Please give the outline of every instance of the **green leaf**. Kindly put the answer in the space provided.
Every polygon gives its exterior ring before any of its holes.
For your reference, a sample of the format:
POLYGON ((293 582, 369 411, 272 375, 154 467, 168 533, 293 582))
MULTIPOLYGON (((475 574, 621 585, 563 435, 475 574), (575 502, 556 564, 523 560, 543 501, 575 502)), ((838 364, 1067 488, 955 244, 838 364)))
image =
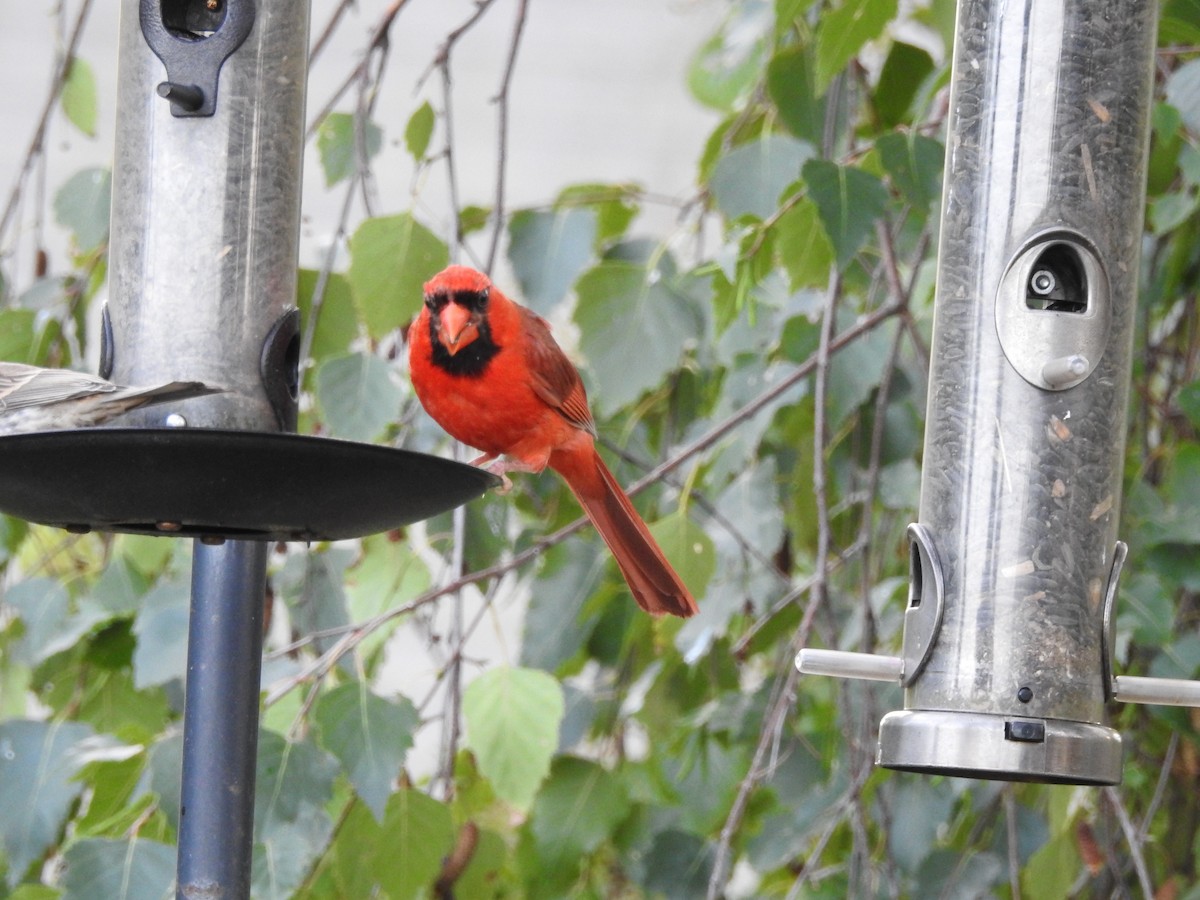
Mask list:
POLYGON ((1058 833, 1035 852, 1020 874, 1022 895, 1050 898, 1065 898, 1071 896, 1072 888, 1081 867, 1073 833, 1065 830, 1058 833))
POLYGON ((381 129, 372 122, 351 114, 334 112, 328 115, 318 128, 317 147, 327 186, 331 186, 351 176, 359 165, 366 165, 382 148, 383 137, 381 129))
POLYGON ((934 62, 926 50, 898 41, 893 44, 880 73, 874 96, 875 107, 884 125, 893 127, 907 120, 910 107, 922 83, 935 70, 934 62))
POLYGON ((844 268, 866 242, 872 231, 875 220, 884 212, 888 197, 886 189, 879 179, 859 169, 812 158, 804 165, 803 174, 817 207, 826 232, 834 248, 839 268, 844 268))
POLYGON ((134 624, 134 632, 138 640, 133 659, 135 686, 139 689, 167 683, 185 677, 190 603, 190 593, 188 585, 180 581, 162 581, 145 595, 134 624))
POLYGON ((823 93, 832 81, 867 42, 881 35, 885 26, 897 15, 897 0, 845 0, 839 7, 825 14, 821 19, 817 34, 816 57, 816 77, 818 93, 823 93))
POLYGON ((182 761, 183 741, 181 731, 176 731, 152 743, 146 755, 146 763, 144 776, 133 799, 138 799, 151 793, 154 797, 156 805, 174 831, 178 832, 179 826, 182 778, 182 761))
POLYGON ((290 897, 327 845, 334 828, 325 807, 331 797, 337 766, 335 761, 311 743, 290 741, 275 732, 262 730, 259 735, 254 823, 255 858, 260 864, 255 867, 255 896, 290 897))
POLYGON ((1192 381, 1181 388, 1176 395, 1176 403, 1180 410, 1184 414, 1194 430, 1200 432, 1200 381, 1192 381))
MULTIPOLYGON (((313 635, 346 625, 349 621, 345 592, 346 570, 353 561, 356 554, 347 547, 334 547, 328 549, 290 556, 277 580, 278 587, 286 603, 293 628, 302 635, 313 635)), ((338 640, 337 635, 319 635, 313 640, 318 653, 326 653, 338 640)), ((347 671, 353 674, 353 665, 350 659, 344 659, 347 671)))
POLYGON ((590 395, 592 406, 606 415, 637 399, 643 392, 659 385, 665 376, 677 366, 687 342, 699 338, 702 324, 690 298, 677 288, 677 282, 660 270, 622 261, 606 261, 585 273, 576 284, 578 303, 574 316, 581 332, 580 347, 598 381, 590 395))
POLYGON ((714 862, 715 850, 696 834, 670 828, 656 834, 643 862, 644 874, 639 883, 656 896, 661 895, 670 900, 691 900, 706 894, 714 862))
POLYGON ((398 419, 403 393, 393 380, 391 367, 381 357, 364 353, 351 353, 325 360, 318 368, 315 375, 315 391, 326 423, 333 435, 352 440, 367 442, 379 437, 389 424, 398 419))
POLYGON ((111 900, 163 900, 174 896, 174 883, 176 871, 176 847, 135 837, 129 840, 91 838, 72 844, 64 855, 65 870, 63 900, 90 900, 101 897, 111 900))
POLYGON ((423 303, 423 283, 447 265, 449 257, 445 244, 408 213, 364 220, 350 239, 351 262, 347 276, 356 304, 372 338, 380 338, 415 317, 423 303))
POLYGON ((1147 219, 1154 235, 1162 236, 1170 233, 1187 221, 1200 207, 1200 200, 1195 193, 1189 191, 1166 193, 1150 201, 1147 219))
POLYGON ((822 142, 824 129, 824 104, 815 96, 811 54, 809 47, 800 46, 782 50, 771 59, 767 71, 767 90, 783 124, 793 135, 815 146, 822 142))
POLYGON ((895 187, 899 189, 910 203, 920 211, 925 211, 940 192, 943 172, 944 148, 938 141, 910 132, 893 132, 880 138, 876 144, 882 162, 895 187))
POLYGON ((1148 169, 1147 193, 1150 197, 1154 197, 1170 189, 1176 177, 1180 153, 1185 145, 1182 130, 1182 119, 1177 109, 1170 104, 1159 102, 1152 107, 1151 118, 1152 125, 1148 169))
POLYGON ((775 225, 777 236, 775 247, 781 261, 788 274, 791 289, 796 290, 806 287, 824 288, 828 283, 830 269, 834 261, 833 248, 822 224, 816 204, 810 198, 802 198, 780 216, 775 225))
POLYGON ((373 693, 361 682, 348 682, 323 695, 315 708, 315 718, 322 746, 339 760, 359 796, 379 820, 383 819, 388 799, 421 719, 412 703, 403 697, 399 702, 388 700, 373 693))
POLYGON ((56 192, 53 203, 55 218, 58 223, 72 232, 76 248, 81 252, 89 251, 101 244, 108 237, 111 190, 111 172, 106 168, 88 168, 77 173, 65 182, 56 192))
POLYGON ((637 214, 638 207, 635 201, 639 190, 635 185, 591 183, 584 183, 569 186, 561 191, 555 203, 562 207, 586 208, 596 215, 596 229, 595 240, 598 245, 615 240, 623 235, 637 214))
MULTIPOLYGON (((1174 605, 1172 597, 1161 579, 1149 573, 1137 572, 1127 579, 1123 578, 1117 607, 1119 628, 1132 630, 1134 640, 1145 646, 1165 646, 1172 639, 1174 620, 1174 605)), ((1193 552, 1186 555, 1190 562, 1193 558, 1193 552)))
MULTIPOLYGON (((996 888, 1008 887, 1009 868, 999 855, 991 852, 972 852, 969 865, 963 866, 961 852, 956 849, 939 848, 932 850, 922 863, 914 879, 913 896, 979 898, 1001 896, 996 888)), ((1038 890, 1030 895, 1048 899, 1057 895, 1043 892, 1040 886, 1038 890)))
POLYGON ((62 108, 69 121, 87 136, 94 137, 96 133, 97 107, 97 94, 95 81, 90 64, 78 57, 73 57, 68 67, 61 95, 62 108))
POLYGON ((403 789, 390 796, 373 867, 378 876, 379 883, 391 900, 406 900, 425 895, 439 872, 444 858, 452 849, 454 837, 452 818, 448 807, 417 790, 403 789))
POLYGON ((888 829, 888 843, 892 858, 906 871, 914 873, 936 845, 937 833, 949 816, 956 798, 953 785, 947 781, 934 782, 924 777, 907 776, 893 781, 890 802, 892 809, 912 810, 912 817, 905 828, 888 829))
POLYGON ((1200 43, 1200 0, 1167 0, 1163 4, 1159 18, 1159 46, 1179 45, 1188 46, 1200 43))
POLYGON ((117 534, 116 539, 116 546, 122 559, 139 573, 149 578, 157 576, 164 570, 178 545, 178 543, 151 535, 117 534))
POLYGON ((544 566, 531 588, 528 614, 524 616, 520 661, 522 665, 552 672, 580 652, 591 631, 591 623, 583 620, 581 613, 581 599, 591 595, 599 582, 603 571, 597 548, 591 542, 571 541, 550 547, 543 555, 544 566))
POLYGON ((564 700, 561 684, 552 676, 537 670, 500 665, 488 671, 467 686, 463 699, 463 712, 467 730, 467 745, 476 755, 480 771, 492 784, 498 796, 519 809, 528 809, 539 786, 550 770, 550 761, 557 744, 559 726, 564 713, 564 700))
POLYGON ((593 245, 597 230, 597 216, 594 210, 587 208, 559 208, 544 212, 524 210, 516 213, 509 223, 510 240, 508 256, 521 287, 524 300, 536 311, 544 314, 565 297, 573 284, 593 256, 593 245))
POLYGON ((264 837, 253 845, 251 896, 263 900, 291 900, 327 847, 333 832, 332 823, 323 810, 315 810, 293 821, 277 822, 264 837))
POLYGON ((700 103, 723 112, 731 110, 752 88, 759 74, 766 44, 761 32, 767 23, 766 18, 754 4, 744 4, 735 8, 721 28, 701 46, 688 67, 688 85, 693 95, 700 103), (749 33, 759 31, 758 36, 748 37, 749 33))
POLYGON ((435 122, 435 115, 432 107, 427 100, 410 117, 405 129, 404 136, 407 149, 416 161, 423 161, 430 142, 435 122))
POLYGON ((1192 59, 1175 70, 1167 80, 1165 92, 1166 98, 1179 112, 1185 125, 1194 132, 1200 131, 1200 59, 1192 59))
POLYGON ((694 596, 701 598, 716 569, 716 558, 713 543, 705 531, 688 517, 685 510, 681 508, 651 525, 650 530, 666 556, 694 596))
POLYGON ((1149 675, 1156 678, 1193 679, 1200 670, 1200 635, 1186 634, 1160 648, 1149 668, 1149 675))
POLYGON ((24 624, 24 635, 19 646, 19 656, 27 665, 36 665, 55 653, 74 644, 74 637, 69 638, 64 645, 58 639, 63 624, 69 616, 69 599, 66 589, 57 581, 47 578, 32 578, 14 585, 4 596, 4 602, 15 610, 24 624))
MULTIPOLYGON (((421 594, 431 586, 430 568, 408 541, 396 540, 391 535, 379 534, 363 539, 361 555, 343 577, 346 608, 349 614, 347 621, 365 621, 383 613, 421 594)), ((379 628, 361 642, 357 651, 367 661, 381 649, 403 620, 397 619, 394 623, 379 628)))
POLYGON ((77 750, 94 733, 87 725, 71 722, 52 723, 18 720, 0 722, 0 808, 5 812, 0 818, 0 843, 8 862, 7 881, 10 888, 22 880, 26 870, 50 848, 58 838, 71 806, 80 795, 84 786, 73 779, 81 763, 77 750))
POLYGON ((33 310, 19 309, 0 309, 0 359, 28 363, 34 362, 28 355, 34 339, 34 325, 36 314, 33 310))
POLYGON ((358 334, 357 316, 349 284, 344 274, 330 273, 325 283, 319 306, 314 310, 312 301, 320 276, 319 272, 309 269, 300 269, 297 288, 297 304, 302 314, 306 329, 314 328, 310 352, 313 359, 319 362, 329 357, 346 353, 358 334), (315 328, 311 320, 315 313, 317 317, 315 328))
POLYGON ((596 851, 630 813, 630 803, 624 785, 619 779, 596 763, 575 757, 562 757, 555 760, 549 777, 535 799, 530 822, 543 868, 553 871, 578 866, 581 856, 596 851))
POLYGON ((710 185, 717 207, 729 221, 744 215, 765 219, 778 209, 781 193, 799 179, 803 165, 815 155, 812 145, 786 135, 774 134, 737 147, 726 154, 717 162, 710 185))

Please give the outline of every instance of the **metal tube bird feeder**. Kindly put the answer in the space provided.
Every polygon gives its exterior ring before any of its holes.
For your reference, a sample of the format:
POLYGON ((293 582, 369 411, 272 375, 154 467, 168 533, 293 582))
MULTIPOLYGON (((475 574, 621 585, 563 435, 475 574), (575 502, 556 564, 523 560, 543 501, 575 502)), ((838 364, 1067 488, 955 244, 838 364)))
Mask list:
POLYGON ((881 722, 877 762, 890 768, 1014 780, 1103 784, 1120 782, 1122 739, 1106 722, 1105 703, 1115 699, 1200 704, 1200 685, 1112 676, 1112 612, 1125 551, 1117 536, 1143 208, 1157 4, 1133 0, 959 0, 954 58, 919 522, 909 527, 911 578, 901 658, 803 649, 796 664, 805 672, 899 681, 905 688, 905 710, 888 713, 881 722))
POLYGON ((117 427, 0 434, 0 512, 81 532, 89 529, 194 537, 177 890, 180 897, 249 897, 265 575, 269 541, 343 539, 392 529, 460 505, 500 481, 475 467, 397 449, 294 435, 298 391, 299 315, 295 307, 309 0, 124 0, 121 9, 118 104, 109 264, 109 301, 103 317, 102 375, 122 384, 151 385, 171 381, 201 381, 221 391, 135 410, 117 427))

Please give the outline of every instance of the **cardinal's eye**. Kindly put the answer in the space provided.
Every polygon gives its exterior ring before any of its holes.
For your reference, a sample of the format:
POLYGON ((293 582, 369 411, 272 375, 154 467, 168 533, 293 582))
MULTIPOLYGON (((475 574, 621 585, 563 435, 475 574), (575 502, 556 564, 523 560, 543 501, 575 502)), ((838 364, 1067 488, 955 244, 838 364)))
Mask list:
POLYGON ((448 297, 446 293, 442 292, 435 293, 426 295, 424 299, 425 305, 434 313, 440 312, 446 305, 448 301, 448 297))
POLYGON ((457 293, 454 299, 460 305, 475 312, 482 312, 487 306, 489 295, 489 289, 485 288, 478 291, 463 290, 457 293))

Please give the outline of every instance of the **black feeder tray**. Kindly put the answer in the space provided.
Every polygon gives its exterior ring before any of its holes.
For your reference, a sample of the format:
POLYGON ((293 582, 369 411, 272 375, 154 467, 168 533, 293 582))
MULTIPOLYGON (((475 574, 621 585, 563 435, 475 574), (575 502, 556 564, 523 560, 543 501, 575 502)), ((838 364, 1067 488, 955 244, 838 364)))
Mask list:
POLYGON ((80 533, 92 530, 197 538, 213 542, 229 539, 280 541, 340 540, 386 531, 436 515, 476 498, 502 482, 494 475, 479 468, 425 454, 376 445, 284 433, 173 428, 100 428, 0 435, 0 513, 80 533))

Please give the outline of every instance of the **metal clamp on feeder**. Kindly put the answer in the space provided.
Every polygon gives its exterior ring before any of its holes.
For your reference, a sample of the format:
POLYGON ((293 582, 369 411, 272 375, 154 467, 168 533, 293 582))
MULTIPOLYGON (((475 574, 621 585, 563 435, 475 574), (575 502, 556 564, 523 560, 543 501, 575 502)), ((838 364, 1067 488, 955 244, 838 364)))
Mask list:
POLYGON ((1106 721, 1109 700, 1200 705, 1200 682, 1113 676, 1113 609, 1127 548, 1117 540, 1146 161, 1156 5, 1134 0, 1032 0, 1017 7, 992 0, 959 0, 944 191, 919 520, 908 528, 912 567, 900 658, 803 649, 795 662, 801 672, 889 680, 904 686, 904 708, 883 716, 876 762, 894 769, 1026 781, 1115 785, 1121 778, 1122 738, 1106 721))

